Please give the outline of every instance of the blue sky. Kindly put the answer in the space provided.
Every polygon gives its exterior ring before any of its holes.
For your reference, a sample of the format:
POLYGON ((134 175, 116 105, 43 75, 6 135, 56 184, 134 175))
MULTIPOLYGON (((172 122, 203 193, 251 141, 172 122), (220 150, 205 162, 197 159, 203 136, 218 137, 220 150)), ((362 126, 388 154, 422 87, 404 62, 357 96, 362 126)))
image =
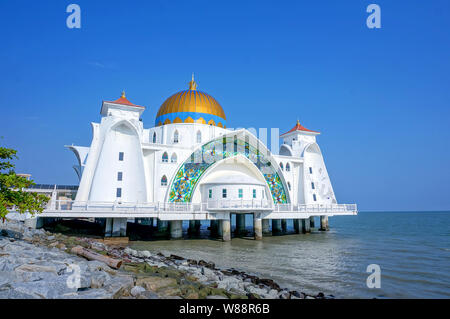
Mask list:
POLYGON ((75 156, 62 146, 68 144, 89 145, 91 140, 90 122, 99 122, 101 101, 118 98, 123 88, 132 102, 148 107, 143 117, 145 127, 153 126, 156 113, 165 98, 186 87, 194 71, 199 88, 215 97, 224 108, 229 127, 277 127, 283 132, 293 127, 297 118, 308 128, 322 132, 318 138, 339 203, 358 203, 360 210, 450 210, 449 90, 450 58, 450 1, 201 1, 0 1, 0 70, 1 144, 19 149, 18 172, 30 172, 37 183, 77 184, 77 179, 71 165, 75 164, 75 156), (79 4, 82 11, 82 27, 78 30, 66 28, 66 6, 71 3, 79 4), (366 6, 375 2, 381 6, 382 29, 366 28, 366 6))

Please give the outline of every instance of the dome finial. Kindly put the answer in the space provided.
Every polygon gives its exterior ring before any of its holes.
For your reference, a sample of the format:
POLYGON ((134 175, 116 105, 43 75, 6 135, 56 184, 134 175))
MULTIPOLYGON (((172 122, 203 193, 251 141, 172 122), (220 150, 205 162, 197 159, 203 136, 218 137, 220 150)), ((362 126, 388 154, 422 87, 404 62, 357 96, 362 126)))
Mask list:
POLYGON ((196 90, 197 88, 197 84, 194 79, 194 73, 192 73, 192 79, 189 83, 189 90, 196 90))
POLYGON ((297 125, 300 125, 299 119, 297 117, 297 125))
POLYGON ((125 91, 126 90, 123 90, 121 96, 121 98, 126 98, 125 91))

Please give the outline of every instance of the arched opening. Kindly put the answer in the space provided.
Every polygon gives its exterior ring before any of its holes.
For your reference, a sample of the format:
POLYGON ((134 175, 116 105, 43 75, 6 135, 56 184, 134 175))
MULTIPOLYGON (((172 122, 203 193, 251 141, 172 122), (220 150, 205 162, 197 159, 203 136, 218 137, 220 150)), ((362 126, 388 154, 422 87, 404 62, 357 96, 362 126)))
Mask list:
POLYGON ((167 186, 167 178, 164 174, 161 179, 161 186, 167 186))
POLYGON ((202 136, 201 131, 197 131, 196 137, 196 141, 197 143, 201 143, 202 141, 202 136))
POLYGON ((176 153, 173 153, 171 157, 171 163, 177 163, 177 157, 176 153))
POLYGON ((284 168, 284 167, 282 162, 280 162, 280 167, 283 172, 284 168))
POLYGON ((286 171, 289 172, 290 170, 290 165, 288 162, 286 165, 286 171))
POLYGON ((152 142, 155 143, 156 143, 157 138, 156 133, 155 131, 153 134, 152 142))
POLYGON ((174 143, 179 143, 179 133, 177 129, 174 133, 173 138, 173 143, 176 144, 174 143))
POLYGON ((291 186, 290 182, 287 183, 289 191, 291 190, 291 186))
POLYGON ((162 156, 162 162, 167 163, 168 161, 168 156, 167 152, 164 152, 162 156))

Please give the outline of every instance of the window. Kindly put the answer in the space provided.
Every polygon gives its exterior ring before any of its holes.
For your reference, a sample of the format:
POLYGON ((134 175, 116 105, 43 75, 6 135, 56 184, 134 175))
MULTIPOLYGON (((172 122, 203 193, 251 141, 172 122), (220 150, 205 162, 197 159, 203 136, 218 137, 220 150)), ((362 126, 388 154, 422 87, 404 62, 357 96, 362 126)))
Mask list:
POLYGON ((238 192, 238 196, 239 198, 243 198, 243 189, 239 189, 238 192))
POLYGON ((309 173, 312 174, 312 167, 309 167, 309 173))
POLYGON ((226 189, 222 189, 222 198, 227 198, 227 190, 226 189))
POLYGON ((314 182, 311 182, 311 185, 312 189, 316 189, 315 188, 314 182))
POLYGON ((122 172, 118 172, 117 179, 118 181, 122 181, 123 177, 123 173, 122 172))
POLYGON ((288 162, 286 165, 286 171, 288 171, 289 173, 290 169, 290 165, 288 162))
POLYGON ((167 186, 167 178, 164 174, 163 177, 161 179, 161 186, 167 186))
POLYGON ((281 170, 285 170, 284 169, 283 163, 280 163, 280 166, 281 170))
POLYGON ((256 189, 253 189, 253 198, 256 198, 256 189))
POLYGON ((202 141, 202 136, 200 131, 197 131, 196 138, 197 143, 201 143, 202 141))
POLYGON ((167 163, 168 161, 168 156, 167 152, 164 152, 162 156, 162 162, 163 162, 167 163))
POLYGON ((171 157, 171 163, 177 163, 177 157, 176 153, 173 153, 171 157))
POLYGON ((173 139, 173 143, 178 143, 179 141, 179 134, 177 130, 174 132, 173 139))
POLYGON ((116 196, 117 198, 121 198, 122 196, 122 188, 117 188, 116 191, 116 196))
POLYGON ((124 159, 124 152, 119 152, 119 161, 123 161, 124 159))
POLYGON ((289 192, 291 190, 291 186, 290 182, 287 183, 288 185, 289 192))
POLYGON ((313 194, 313 197, 314 201, 317 201, 316 194, 313 194))
POLYGON ((263 200, 265 196, 265 191, 263 189, 262 191, 262 196, 263 200))
POLYGON ((212 197, 212 189, 209 189, 209 191, 208 198, 211 199, 212 197))
POLYGON ((156 137, 157 139, 156 132, 154 132, 153 135, 153 141, 152 139, 153 143, 156 143, 156 137))

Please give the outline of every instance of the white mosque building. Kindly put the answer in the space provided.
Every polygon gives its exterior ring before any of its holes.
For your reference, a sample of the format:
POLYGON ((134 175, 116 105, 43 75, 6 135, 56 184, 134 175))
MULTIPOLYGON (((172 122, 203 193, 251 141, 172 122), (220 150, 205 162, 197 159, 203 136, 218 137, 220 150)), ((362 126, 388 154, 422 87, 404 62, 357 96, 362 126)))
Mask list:
POLYGON ((211 220, 211 231, 224 240, 231 240, 230 217, 236 214, 236 235, 245 230, 245 214, 253 214, 254 237, 259 240, 264 233, 282 234, 286 227, 286 220, 293 219, 296 232, 308 233, 314 225, 314 217, 320 217, 320 230, 328 230, 328 216, 356 214, 356 205, 338 205, 316 137, 321 133, 304 128, 297 120, 297 124, 281 136, 282 142, 278 155, 272 154, 260 139, 246 129, 236 130, 227 129, 226 116, 222 106, 210 95, 198 90, 193 77, 188 89, 174 94, 165 100, 157 114, 154 127, 145 129, 141 117, 146 107, 131 103, 123 93, 119 100, 102 102, 100 123, 91 123, 93 135, 90 146, 66 146, 76 154, 77 163, 74 167, 80 181, 75 200, 69 206, 55 203, 42 216, 94 217, 104 221, 106 236, 125 236, 127 221, 134 217, 138 223, 156 223, 159 230, 168 232, 172 238, 180 238, 182 234, 182 220, 189 220, 191 229, 198 227, 200 220, 211 220))

